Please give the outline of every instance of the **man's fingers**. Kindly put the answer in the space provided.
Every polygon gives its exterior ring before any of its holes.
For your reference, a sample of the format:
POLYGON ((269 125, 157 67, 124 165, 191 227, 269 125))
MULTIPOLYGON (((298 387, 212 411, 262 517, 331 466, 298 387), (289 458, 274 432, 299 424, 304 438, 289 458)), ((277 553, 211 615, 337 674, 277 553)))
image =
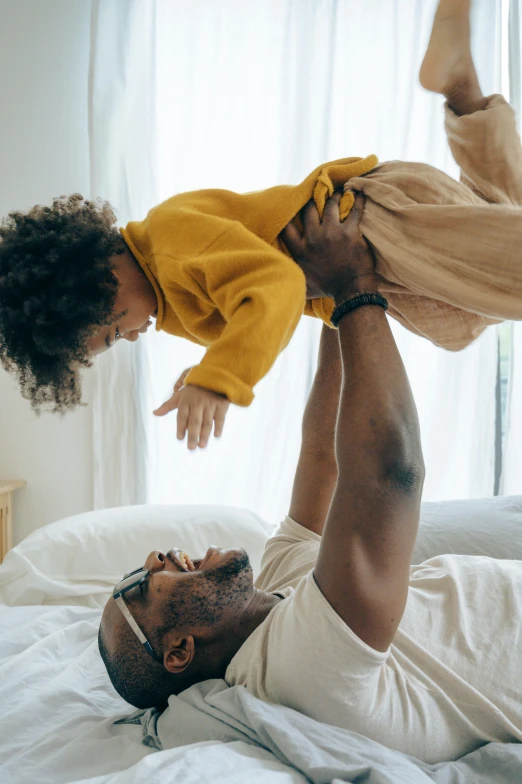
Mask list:
POLYGON ((310 200, 303 208, 301 211, 301 217, 303 224, 304 232, 307 237, 312 237, 315 230, 319 229, 321 221, 320 216, 314 201, 310 200))
POLYGON ((323 213, 323 223, 327 223, 331 221, 340 222, 339 207, 341 199, 341 195, 339 192, 335 192, 331 197, 327 199, 323 213))
POLYGON ((297 258, 302 254, 304 247, 304 241, 302 236, 293 222, 290 222, 281 233, 282 239, 288 250, 293 257, 297 258))
POLYGON ((350 228, 358 228, 359 223, 361 219, 365 204, 365 197, 359 192, 352 191, 355 199, 354 204, 346 220, 350 228))
POLYGON ((213 410, 206 409, 204 414, 199 437, 199 448, 204 448, 208 445, 208 440, 212 430, 213 420, 213 410))

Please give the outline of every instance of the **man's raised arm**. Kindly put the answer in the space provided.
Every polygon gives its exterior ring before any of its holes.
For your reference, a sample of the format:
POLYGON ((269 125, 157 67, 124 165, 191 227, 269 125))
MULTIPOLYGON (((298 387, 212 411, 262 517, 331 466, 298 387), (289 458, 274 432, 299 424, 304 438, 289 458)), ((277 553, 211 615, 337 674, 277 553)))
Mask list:
MULTIPOLYGON (((335 442, 338 468, 338 479, 323 534, 315 575, 320 590, 336 612, 365 643, 378 650, 386 650, 392 641, 404 611, 408 589, 410 559, 417 531, 424 472, 417 414, 407 376, 383 309, 376 305, 364 305, 348 313, 340 319, 339 330, 343 375, 335 442)), ((357 226, 363 204, 360 197, 345 224, 339 222, 338 197, 333 197, 320 225, 311 209, 304 218, 308 244, 301 251, 300 261, 310 286, 340 303, 362 292, 377 291, 373 257, 357 226)))
POLYGON ((289 515, 304 527, 321 535, 323 530, 337 480, 337 465, 335 455, 335 431, 342 374, 339 344, 337 331, 324 325, 322 329, 316 374, 309 396, 303 417, 301 450, 295 476, 289 515))

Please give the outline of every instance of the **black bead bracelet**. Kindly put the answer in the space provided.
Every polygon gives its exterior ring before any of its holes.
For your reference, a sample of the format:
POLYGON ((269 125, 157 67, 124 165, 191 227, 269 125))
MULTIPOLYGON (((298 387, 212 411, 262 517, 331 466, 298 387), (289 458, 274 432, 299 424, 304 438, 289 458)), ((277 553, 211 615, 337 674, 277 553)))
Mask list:
POLYGON ((386 311, 388 307, 388 302, 382 295, 376 292, 364 292, 364 293, 357 295, 342 302, 335 308, 331 316, 331 322, 334 327, 337 327, 340 320, 343 316, 361 306, 366 305, 377 305, 381 307, 386 311))

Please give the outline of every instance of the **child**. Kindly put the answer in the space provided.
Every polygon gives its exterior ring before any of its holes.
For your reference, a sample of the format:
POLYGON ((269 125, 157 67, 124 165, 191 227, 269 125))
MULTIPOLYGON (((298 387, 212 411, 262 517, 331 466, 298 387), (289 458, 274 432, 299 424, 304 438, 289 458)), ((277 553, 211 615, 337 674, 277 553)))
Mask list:
POLYGON ((440 0, 420 77, 425 88, 446 95, 446 129, 453 154, 462 169, 462 184, 427 165, 394 161, 377 167, 376 157, 344 159, 320 166, 298 186, 282 186, 243 195, 217 189, 181 194, 152 209, 144 221, 129 223, 119 236, 113 226, 114 216, 108 204, 85 202, 79 195, 56 200, 51 208, 36 207, 27 214, 12 213, 0 230, 0 356, 5 367, 18 375, 23 393, 36 406, 50 403, 56 411, 70 408, 80 401, 79 367, 90 365, 90 357, 122 338, 136 340, 156 317, 156 328, 208 347, 202 362, 178 381, 173 396, 156 413, 160 415, 178 407, 178 438, 183 438, 188 427, 188 448, 206 445, 213 423, 219 436, 229 402, 247 407, 253 398, 253 387, 267 372, 290 339, 303 312, 331 321, 332 300, 306 300, 305 276, 288 251, 295 246, 296 228, 291 222, 312 198, 321 214, 327 197, 347 183, 350 189, 341 199, 341 217, 349 214, 355 190, 366 196, 360 228, 374 251, 380 291, 389 299, 389 313, 412 331, 445 348, 458 351, 476 338, 486 326, 504 319, 522 319, 522 209, 522 152, 511 107, 499 96, 483 98, 469 50, 469 0, 440 0))

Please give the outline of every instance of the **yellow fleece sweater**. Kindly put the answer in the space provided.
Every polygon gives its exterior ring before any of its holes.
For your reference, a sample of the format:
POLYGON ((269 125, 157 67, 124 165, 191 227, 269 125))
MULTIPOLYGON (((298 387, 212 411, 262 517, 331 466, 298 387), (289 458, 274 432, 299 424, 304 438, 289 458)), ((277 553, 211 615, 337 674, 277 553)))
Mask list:
MULTIPOLYGON (((129 223, 120 233, 154 288, 158 302, 156 328, 208 347, 201 363, 190 371, 185 382, 224 394, 233 403, 247 407, 253 399, 253 387, 267 374, 279 354, 287 345, 303 312, 321 317, 328 323, 333 307, 332 300, 313 300, 305 305, 306 285, 302 270, 288 255, 279 237, 282 230, 313 197, 321 215, 327 198, 351 178, 368 173, 378 164, 375 155, 364 158, 346 158, 319 166, 298 186, 277 186, 263 191, 241 194, 223 190, 204 190, 180 194, 153 208, 143 221, 129 223)), ((353 196, 348 192, 341 201, 341 218, 347 217, 353 203, 353 196)))

